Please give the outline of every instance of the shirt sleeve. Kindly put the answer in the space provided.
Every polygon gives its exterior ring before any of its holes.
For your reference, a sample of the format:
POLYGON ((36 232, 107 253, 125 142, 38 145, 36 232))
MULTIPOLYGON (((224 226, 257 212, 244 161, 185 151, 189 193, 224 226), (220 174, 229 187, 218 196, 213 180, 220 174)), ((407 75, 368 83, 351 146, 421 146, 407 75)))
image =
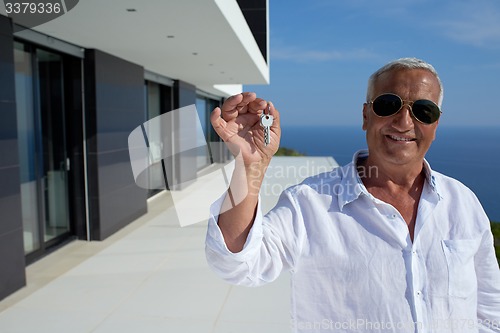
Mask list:
POLYGON ((488 228, 483 235, 481 243, 475 258, 475 266, 478 284, 478 324, 480 333, 487 333, 500 332, 500 271, 494 250, 493 237, 491 232, 488 228))
POLYGON ((227 247, 217 221, 224 197, 223 196, 213 203, 210 209, 205 250, 208 263, 218 276, 231 284, 247 286, 259 286, 273 281, 280 275, 283 270, 289 270, 293 268, 295 261, 300 252, 300 245, 304 236, 304 231, 301 214, 298 213, 298 206, 289 191, 284 191, 275 207, 264 217, 261 208, 261 198, 259 198, 256 216, 244 246, 240 252, 236 253, 231 252, 227 247))

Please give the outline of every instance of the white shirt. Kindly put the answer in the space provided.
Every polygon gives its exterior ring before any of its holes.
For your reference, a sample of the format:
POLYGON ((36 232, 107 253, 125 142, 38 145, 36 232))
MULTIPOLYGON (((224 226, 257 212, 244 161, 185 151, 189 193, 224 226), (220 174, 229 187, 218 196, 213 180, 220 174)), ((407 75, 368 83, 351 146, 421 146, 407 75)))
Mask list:
POLYGON ((227 249, 216 221, 223 197, 212 205, 206 242, 207 260, 216 273, 229 283, 248 286, 258 286, 275 280, 283 270, 291 271, 292 287, 292 331, 299 332, 500 332, 500 273, 494 250, 489 221, 476 196, 463 184, 430 169, 428 162, 424 163, 426 179, 419 203, 413 243, 406 222, 395 208, 371 195, 360 180, 354 161, 367 156, 366 150, 356 153, 351 164, 307 179, 302 183, 284 191, 275 207, 264 217, 259 206, 255 220, 243 250, 234 254, 227 249))

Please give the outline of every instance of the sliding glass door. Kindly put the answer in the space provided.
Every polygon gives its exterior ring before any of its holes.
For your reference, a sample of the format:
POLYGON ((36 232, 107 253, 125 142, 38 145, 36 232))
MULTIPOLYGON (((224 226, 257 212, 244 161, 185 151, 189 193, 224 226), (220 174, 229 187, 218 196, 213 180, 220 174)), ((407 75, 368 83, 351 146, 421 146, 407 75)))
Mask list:
POLYGON ((18 138, 18 146, 20 166, 20 172, 24 241, 25 254, 41 249, 39 219, 39 189, 37 164, 38 156, 37 157, 36 137, 38 134, 34 110, 34 89, 33 66, 32 55, 29 49, 23 44, 15 42, 14 57, 15 55, 15 73, 16 95, 18 138))
POLYGON ((64 92, 63 57, 58 54, 21 43, 15 41, 16 87, 16 97, 18 121, 19 153, 21 176, 21 189, 25 251, 27 255, 40 251, 44 251, 55 240, 69 234, 71 227, 69 216, 68 193, 68 179, 69 161, 67 157, 64 92))
POLYGON ((44 228, 44 242, 49 241, 70 231, 68 208, 68 175, 69 165, 66 150, 65 115, 64 109, 63 66, 62 56, 46 51, 38 49, 36 53, 37 79, 38 83, 42 158, 40 162, 42 181, 42 195, 44 203, 44 214, 43 218, 44 228))

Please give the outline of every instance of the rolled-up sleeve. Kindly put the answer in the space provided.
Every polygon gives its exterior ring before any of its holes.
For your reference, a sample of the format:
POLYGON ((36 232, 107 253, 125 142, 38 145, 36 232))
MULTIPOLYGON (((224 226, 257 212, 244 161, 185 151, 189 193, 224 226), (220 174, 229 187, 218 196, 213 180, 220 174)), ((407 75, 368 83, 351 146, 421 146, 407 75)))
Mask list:
POLYGON ((227 247, 217 222, 224 196, 212 204, 209 217, 205 251, 208 263, 217 275, 229 283, 237 285, 252 286, 259 286, 273 281, 280 275, 283 270, 292 268, 295 259, 300 251, 298 245, 299 234, 303 234, 303 227, 300 227, 302 219, 291 195, 285 191, 281 196, 276 207, 264 217, 262 213, 260 197, 259 198, 256 215, 243 249, 237 253, 231 252, 227 247))
POLYGON ((206 255, 209 266, 214 270, 216 274, 229 283, 239 285, 253 285, 252 281, 248 278, 248 262, 257 255, 262 239, 262 213, 260 207, 260 197, 255 219, 244 246, 240 252, 236 253, 231 252, 227 247, 222 232, 217 224, 219 214, 225 195, 224 195, 211 205, 206 240, 206 255))

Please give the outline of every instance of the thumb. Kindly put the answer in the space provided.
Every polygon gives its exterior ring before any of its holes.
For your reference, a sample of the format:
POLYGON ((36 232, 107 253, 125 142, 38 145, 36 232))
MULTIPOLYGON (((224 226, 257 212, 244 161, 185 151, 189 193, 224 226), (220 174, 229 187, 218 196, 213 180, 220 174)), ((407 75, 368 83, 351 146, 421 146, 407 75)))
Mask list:
POLYGON ((218 135, 224 140, 227 138, 223 137, 224 131, 225 126, 226 128, 226 122, 221 116, 221 109, 217 106, 211 113, 210 117, 210 121, 212 125, 212 126, 218 135))

